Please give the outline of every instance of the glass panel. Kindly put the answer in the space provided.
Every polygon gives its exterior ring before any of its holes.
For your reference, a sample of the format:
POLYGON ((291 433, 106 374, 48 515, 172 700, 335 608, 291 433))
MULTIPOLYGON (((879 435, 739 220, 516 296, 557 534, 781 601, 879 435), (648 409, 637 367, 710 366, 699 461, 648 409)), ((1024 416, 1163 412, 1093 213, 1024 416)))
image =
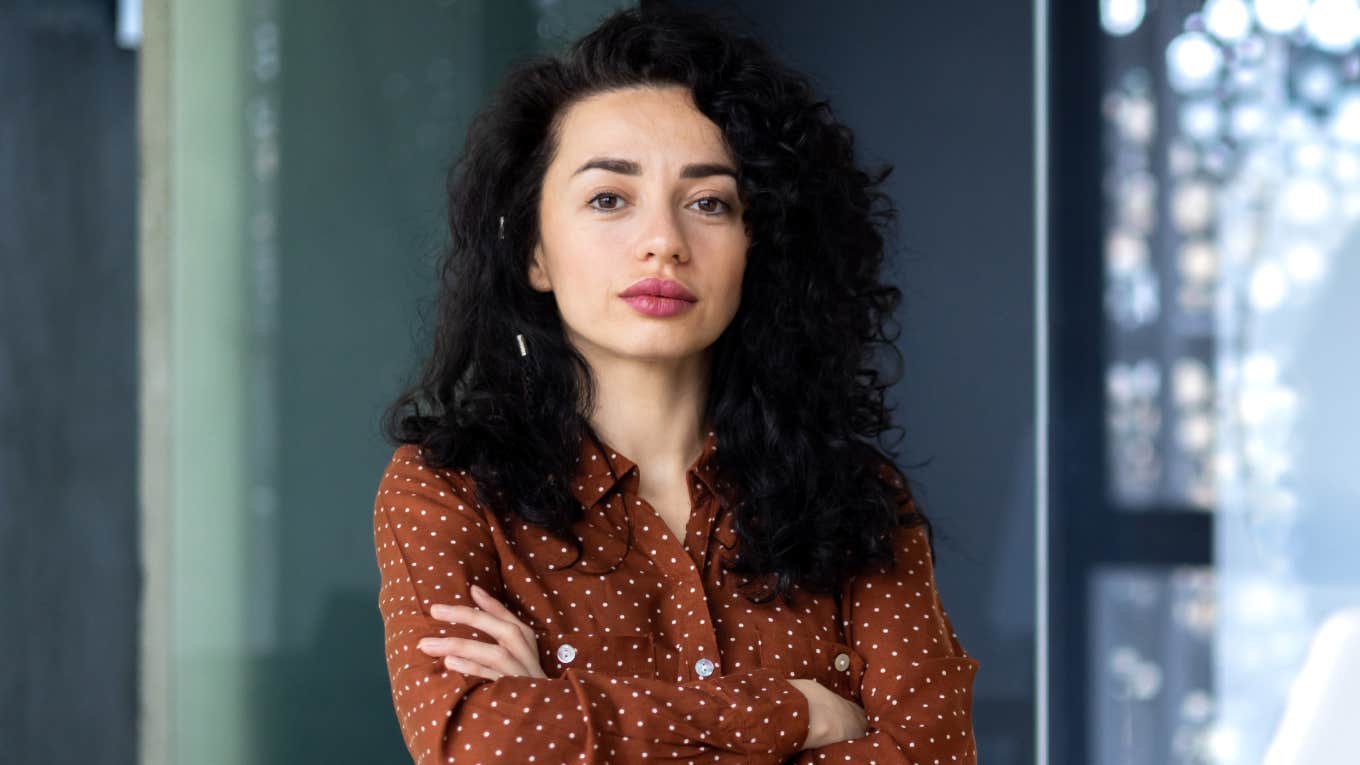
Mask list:
MULTIPOLYGON (((1217 764, 1332 761, 1354 752, 1341 711, 1360 709, 1355 675, 1360 669, 1360 565, 1353 549, 1360 532, 1360 474, 1355 469, 1360 400, 1355 394, 1360 356, 1355 334, 1360 325, 1360 246, 1360 6, 1350 0, 1216 0, 1157 4, 1103 0, 1106 238, 1107 388, 1111 492, 1128 509, 1188 507, 1214 510, 1216 617, 1212 628, 1213 719, 1195 755, 1217 764)), ((1108 582, 1096 597, 1095 625, 1119 595, 1108 582)), ((1132 658, 1165 664, 1177 648, 1153 646, 1132 658)), ((1122 733, 1101 711, 1100 752, 1122 733)), ((1098 694, 1092 702, 1108 711, 1110 699, 1098 694)), ((1137 744, 1113 751, 1143 755, 1137 744)))
POLYGON ((1127 763, 1164 763, 1168 765, 1194 765, 1205 762, 1213 711, 1211 645, 1214 622, 1213 569, 1198 566, 1163 569, 1140 567, 1110 567, 1096 571, 1092 581, 1090 649, 1093 665, 1089 674, 1096 765, 1123 765, 1127 763))
MULTIPOLYGON (((1215 500, 1213 474, 1214 302, 1217 253, 1214 193, 1224 148, 1216 143, 1196 142, 1194 130, 1218 111, 1202 97, 1187 99, 1171 86, 1162 62, 1181 19, 1166 6, 1144 13, 1140 3, 1104 2, 1101 22, 1106 33, 1101 112, 1104 126, 1104 260, 1105 270, 1107 443, 1113 504, 1122 509, 1212 508, 1215 500)), ((1214 51, 1178 55, 1223 56, 1214 51)))

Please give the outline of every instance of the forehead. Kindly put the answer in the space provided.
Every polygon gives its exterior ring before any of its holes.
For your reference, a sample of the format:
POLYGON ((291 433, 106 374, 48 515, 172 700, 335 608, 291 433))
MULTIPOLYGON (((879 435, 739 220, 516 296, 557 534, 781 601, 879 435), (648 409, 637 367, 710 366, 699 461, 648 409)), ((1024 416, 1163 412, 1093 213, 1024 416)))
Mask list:
POLYGON ((571 105, 564 114, 559 131, 558 159, 567 163, 601 155, 617 156, 644 161, 644 173, 648 160, 673 159, 676 163, 730 159, 721 130, 694 106, 689 90, 683 86, 663 87, 648 86, 623 89, 594 94, 571 105))

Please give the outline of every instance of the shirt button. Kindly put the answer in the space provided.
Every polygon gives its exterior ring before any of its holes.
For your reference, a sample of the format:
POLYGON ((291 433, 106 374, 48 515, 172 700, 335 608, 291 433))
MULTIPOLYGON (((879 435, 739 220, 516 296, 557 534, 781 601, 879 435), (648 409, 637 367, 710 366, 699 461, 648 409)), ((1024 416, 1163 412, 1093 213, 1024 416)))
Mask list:
POLYGON ((848 654, 844 652, 841 652, 836 655, 834 659, 834 666, 839 671, 845 671, 850 665, 850 658, 848 654))
POLYGON ((702 658, 695 662, 695 671, 701 678, 705 678, 712 674, 714 669, 714 665, 712 661, 706 658, 702 658))
POLYGON ((571 644, 562 644, 557 650, 556 655, 558 660, 563 663, 569 663, 573 661, 576 655, 576 650, 571 644))

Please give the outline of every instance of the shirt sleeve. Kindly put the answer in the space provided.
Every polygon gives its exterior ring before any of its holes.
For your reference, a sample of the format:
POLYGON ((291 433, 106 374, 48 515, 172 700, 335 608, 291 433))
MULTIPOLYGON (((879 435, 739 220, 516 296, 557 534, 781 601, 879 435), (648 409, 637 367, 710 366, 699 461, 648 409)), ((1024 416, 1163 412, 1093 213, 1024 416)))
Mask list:
POLYGON ((469 480, 460 480, 457 471, 435 471, 423 464, 414 445, 400 446, 383 476, 375 501, 374 536, 380 575, 379 608, 384 624, 386 658, 394 706, 408 750, 418 765, 463 761, 462 757, 511 758, 518 762, 609 762, 702 757, 705 763, 781 763, 800 750, 808 734, 808 700, 790 682, 769 670, 759 669, 687 682, 617 676, 572 667, 556 678, 506 677, 493 680, 448 669, 441 659, 421 653, 416 644, 426 636, 456 636, 495 642, 475 629, 434 619, 428 611, 434 603, 472 603, 469 587, 474 582, 499 598, 505 593, 491 525, 481 513, 469 480))
MULTIPOLYGON (((849 644, 865 658, 860 697, 868 718, 865 736, 801 752, 792 763, 848 762, 900 765, 926 763, 976 765, 977 755, 971 716, 973 679, 979 663, 964 652, 938 596, 925 526, 894 528, 894 563, 860 575, 848 583, 842 603, 849 644)), ((902 503, 914 511, 912 500, 903 493, 902 503)), ((901 478, 893 478, 894 483, 901 487, 901 478)))

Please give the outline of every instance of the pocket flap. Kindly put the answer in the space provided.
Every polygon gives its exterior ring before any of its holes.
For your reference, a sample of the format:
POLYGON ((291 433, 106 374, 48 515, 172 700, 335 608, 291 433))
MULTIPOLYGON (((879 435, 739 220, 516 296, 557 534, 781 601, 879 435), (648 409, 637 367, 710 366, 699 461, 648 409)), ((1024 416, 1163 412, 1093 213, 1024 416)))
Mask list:
POLYGON ((656 677, 656 668, 651 635, 647 633, 599 633, 571 632, 566 634, 539 636, 538 641, 541 666, 546 676, 557 677, 570 668, 600 672, 612 675, 636 677, 656 677))

